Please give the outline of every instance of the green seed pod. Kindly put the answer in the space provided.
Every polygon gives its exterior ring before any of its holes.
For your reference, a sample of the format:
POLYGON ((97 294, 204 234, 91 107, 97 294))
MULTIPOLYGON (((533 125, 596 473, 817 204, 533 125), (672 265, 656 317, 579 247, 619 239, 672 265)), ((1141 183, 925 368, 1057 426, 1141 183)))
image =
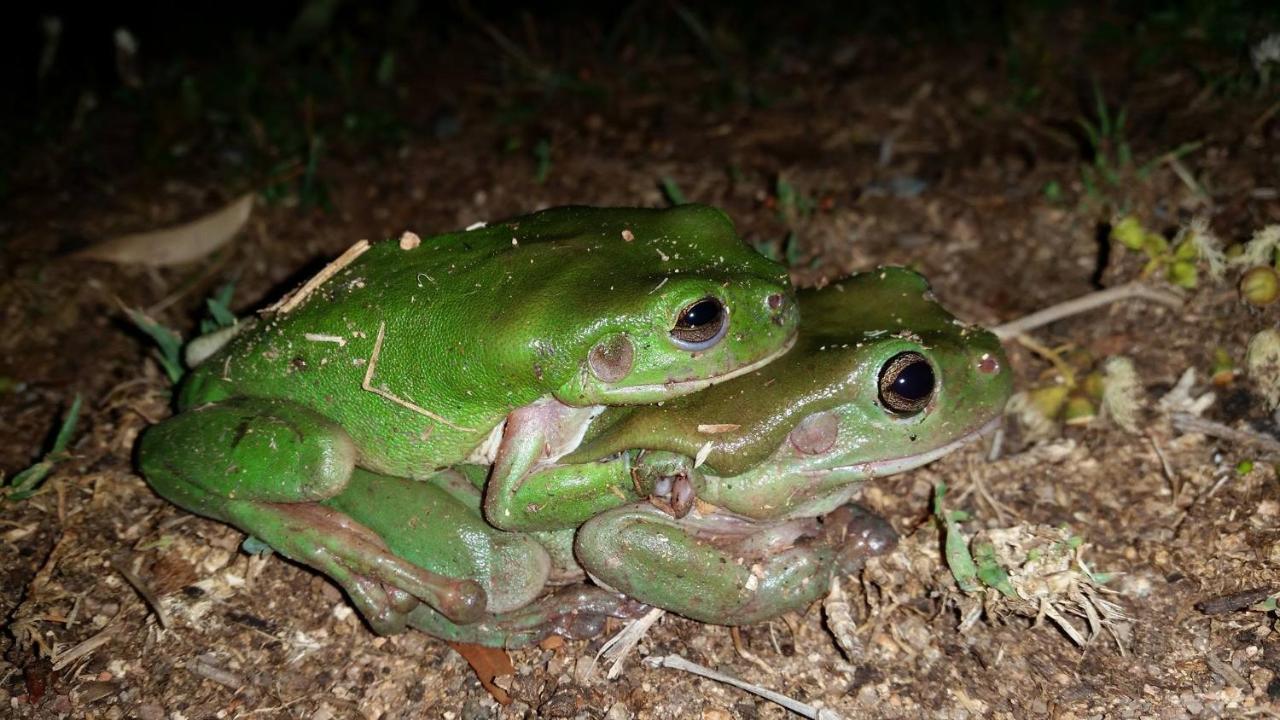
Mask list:
POLYGON ((1044 387, 1034 388, 1028 392, 1029 405, 1042 416, 1049 419, 1057 417, 1061 411, 1069 393, 1069 388, 1064 385, 1051 385, 1044 387))
POLYGON ((1095 402, 1100 402, 1102 398, 1104 390, 1104 377, 1102 373, 1094 371, 1084 377, 1080 384, 1080 388, 1084 395, 1095 402))
POLYGON ((1257 266, 1244 273, 1239 283, 1239 289, 1242 299, 1255 306, 1266 306, 1280 299, 1280 279, 1275 270, 1267 266, 1257 266))
POLYGON ((1136 217, 1129 215, 1122 218, 1113 225, 1111 232, 1111 237, 1118 242, 1128 248, 1135 251, 1142 249, 1145 234, 1145 230, 1136 217))
POLYGON ((1198 252, 1194 243, 1189 240, 1184 240, 1176 245, 1173 250, 1173 256, 1175 260, 1192 261, 1196 260, 1198 256, 1198 252))
POLYGON ((1156 257, 1166 253, 1169 245, 1168 240, 1162 235, 1155 233, 1146 233, 1143 238, 1142 246, 1143 251, 1150 257, 1156 257))
POLYGON ((1078 426, 1088 424, 1094 420, 1096 416, 1095 404, 1086 397, 1080 396, 1073 396, 1067 400, 1063 414, 1065 424, 1078 426))
POLYGON ((1170 283, 1186 289, 1193 289, 1197 286, 1198 278, 1198 271, 1193 261, 1178 260, 1169 265, 1167 272, 1167 277, 1170 283))

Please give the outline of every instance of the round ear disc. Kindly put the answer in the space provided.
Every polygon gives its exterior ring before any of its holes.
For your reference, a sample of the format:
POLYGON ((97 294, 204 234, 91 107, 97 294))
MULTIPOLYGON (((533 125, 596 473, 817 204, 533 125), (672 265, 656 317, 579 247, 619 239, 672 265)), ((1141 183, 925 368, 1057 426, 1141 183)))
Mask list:
POLYGON ((836 443, 839 433, 839 420, 833 412, 821 412, 804 418, 791 432, 788 437, 794 448, 803 454, 816 455, 828 452, 836 443))
POLYGON ((618 334, 600 341, 590 351, 588 357, 588 367, 593 376, 605 383, 615 383, 626 377, 631 371, 634 360, 634 345, 625 334, 618 334))

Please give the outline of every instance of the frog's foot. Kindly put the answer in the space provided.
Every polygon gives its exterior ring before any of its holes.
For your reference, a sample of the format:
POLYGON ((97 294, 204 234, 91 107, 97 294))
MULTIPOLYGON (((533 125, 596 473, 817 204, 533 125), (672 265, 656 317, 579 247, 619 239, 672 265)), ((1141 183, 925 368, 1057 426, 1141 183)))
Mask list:
POLYGON ((574 548, 580 561, 593 577, 635 599, 705 622, 734 625, 754 623, 789 611, 801 609, 825 593, 835 563, 836 547, 820 539, 822 524, 812 518, 771 523, 752 522, 724 514, 702 515, 694 512, 680 521, 649 505, 633 504, 597 516, 579 530, 574 548))
POLYGON ((476 623, 465 625, 455 624, 425 605, 419 605, 409 613, 409 625, 436 637, 457 642, 467 642, 496 647, 516 648, 538 642, 549 635, 558 634, 573 639, 586 639, 601 634, 609 618, 630 619, 641 616, 650 608, 636 601, 598 587, 582 584, 574 584, 547 595, 520 609, 488 616, 476 623))
POLYGON ((531 606, 545 614, 545 622, 551 627, 553 632, 571 639, 589 639, 602 633, 608 618, 628 620, 638 618, 650 610, 650 606, 636 600, 602 588, 583 584, 576 584, 562 588, 531 606))
POLYGON ((701 479, 692 459, 682 454, 660 451, 640 451, 631 470, 632 479, 638 493, 647 497, 652 504, 677 519, 685 517, 692 508, 696 497, 695 483, 701 479))
POLYGON ((847 503, 821 518, 822 530, 820 542, 839 549, 836 558, 837 570, 844 575, 859 572, 869 558, 887 554, 897 547, 899 536, 890 523, 882 517, 857 504, 847 503))
POLYGON ((486 594, 477 582, 446 577, 426 570, 395 555, 377 534, 338 511, 315 503, 273 503, 231 502, 226 507, 231 522, 283 555, 327 574, 343 587, 374 630, 381 634, 392 634, 405 629, 407 613, 422 601, 453 621, 465 624, 483 617, 486 594))

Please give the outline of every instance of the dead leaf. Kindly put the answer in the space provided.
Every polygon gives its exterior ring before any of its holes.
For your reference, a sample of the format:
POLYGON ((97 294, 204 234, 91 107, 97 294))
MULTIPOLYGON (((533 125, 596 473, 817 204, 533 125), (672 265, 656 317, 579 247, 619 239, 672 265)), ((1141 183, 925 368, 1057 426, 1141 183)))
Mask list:
POLYGON ((515 672, 509 656, 505 650, 471 643, 449 642, 451 647, 467 660, 483 686, 498 703, 505 706, 511 704, 511 699, 507 691, 495 684, 494 679, 501 676, 512 676, 515 672))
POLYGON ((96 260, 124 264, 138 264, 156 267, 176 265, 200 259, 226 244, 243 228, 253 207, 254 196, 249 192, 219 210, 187 223, 152 231, 125 235, 110 239, 74 254, 74 258, 96 260))

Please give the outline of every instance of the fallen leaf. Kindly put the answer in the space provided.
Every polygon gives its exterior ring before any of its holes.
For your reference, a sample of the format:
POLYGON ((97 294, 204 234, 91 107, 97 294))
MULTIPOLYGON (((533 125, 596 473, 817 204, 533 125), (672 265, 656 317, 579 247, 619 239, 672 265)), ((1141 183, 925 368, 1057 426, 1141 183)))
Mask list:
POLYGON ((253 206, 254 196, 249 192, 219 210, 187 223, 157 230, 125 235, 110 239, 74 254, 74 258, 96 260, 125 264, 138 264, 156 267, 175 265, 193 261, 204 257, 230 241, 245 225, 253 206))
POLYGON ((505 706, 512 702, 508 692, 493 682, 496 677, 514 675, 514 669, 509 656, 505 650, 471 643, 451 642, 448 644, 469 663, 482 685, 498 703, 505 706))

